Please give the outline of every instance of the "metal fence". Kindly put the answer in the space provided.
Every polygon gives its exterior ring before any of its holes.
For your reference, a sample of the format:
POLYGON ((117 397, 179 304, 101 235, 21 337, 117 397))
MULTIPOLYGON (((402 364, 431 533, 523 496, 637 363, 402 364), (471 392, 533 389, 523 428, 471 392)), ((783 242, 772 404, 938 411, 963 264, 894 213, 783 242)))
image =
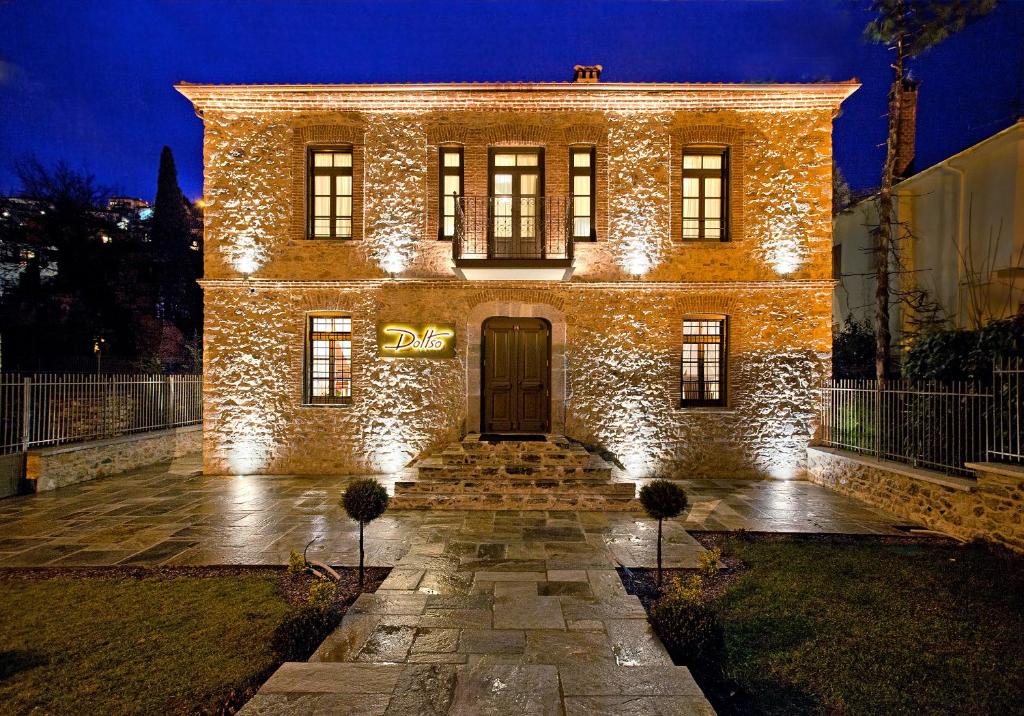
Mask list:
POLYGON ((571 198, 550 196, 513 199, 508 197, 464 196, 457 199, 453 243, 453 260, 533 260, 568 261, 573 258, 572 205, 571 198))
POLYGON ((1024 382, 1024 361, 1010 358, 994 365, 992 384, 965 382, 929 382, 887 381, 880 390, 874 380, 836 380, 824 389, 821 415, 821 442, 826 445, 956 475, 972 476, 973 472, 965 467, 965 463, 985 461, 1024 462, 1021 433, 1022 389, 1024 382))
POLYGON ((127 434, 195 424, 201 422, 201 375, 158 375, 0 374, 0 454, 26 451, 31 448, 110 438, 127 434))
POLYGON ((1024 426, 1024 359, 1018 357, 1000 362, 995 365, 993 373, 993 398, 995 402, 995 411, 992 433, 988 452, 990 460, 1018 463, 1024 463, 1024 440, 1022 433, 1024 426))

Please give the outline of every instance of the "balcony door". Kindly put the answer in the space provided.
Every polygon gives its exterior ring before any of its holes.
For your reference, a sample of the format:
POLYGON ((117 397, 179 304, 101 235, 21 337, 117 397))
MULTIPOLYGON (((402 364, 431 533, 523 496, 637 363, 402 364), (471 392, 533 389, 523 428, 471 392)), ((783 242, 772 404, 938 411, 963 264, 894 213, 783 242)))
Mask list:
POLYGON ((491 200, 489 228, 489 258, 504 259, 544 259, 543 226, 543 154, 542 149, 491 149, 489 158, 490 192, 491 200))
POLYGON ((495 317, 486 320, 483 327, 482 414, 482 432, 499 432, 541 433, 550 431, 550 325, 542 319, 528 318, 495 317))

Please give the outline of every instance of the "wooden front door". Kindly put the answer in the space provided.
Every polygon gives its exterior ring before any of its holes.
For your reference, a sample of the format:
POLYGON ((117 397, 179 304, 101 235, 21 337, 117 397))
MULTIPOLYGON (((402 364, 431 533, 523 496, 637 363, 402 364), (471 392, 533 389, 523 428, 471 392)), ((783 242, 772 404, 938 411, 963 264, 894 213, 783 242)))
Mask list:
POLYGON ((550 432, 550 326, 543 319, 497 317, 486 320, 483 329, 482 402, 482 432, 510 432, 543 433, 550 432))

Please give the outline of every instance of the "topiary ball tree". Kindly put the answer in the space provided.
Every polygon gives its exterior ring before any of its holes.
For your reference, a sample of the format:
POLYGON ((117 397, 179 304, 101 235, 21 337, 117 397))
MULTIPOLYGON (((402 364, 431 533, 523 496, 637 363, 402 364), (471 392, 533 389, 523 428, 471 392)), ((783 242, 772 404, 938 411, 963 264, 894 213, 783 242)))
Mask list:
POLYGON ((386 511, 389 499, 386 489, 376 480, 369 478, 362 478, 353 481, 344 492, 340 503, 349 517, 359 523, 359 586, 361 591, 364 578, 364 525, 378 518, 386 511))
POLYGON ((643 486, 640 491, 639 498, 642 505, 646 512, 650 517, 658 520, 657 557, 657 583, 660 590, 662 583, 662 523, 664 518, 673 518, 679 515, 687 506, 687 497, 681 488, 675 484, 666 480, 658 479, 643 486))

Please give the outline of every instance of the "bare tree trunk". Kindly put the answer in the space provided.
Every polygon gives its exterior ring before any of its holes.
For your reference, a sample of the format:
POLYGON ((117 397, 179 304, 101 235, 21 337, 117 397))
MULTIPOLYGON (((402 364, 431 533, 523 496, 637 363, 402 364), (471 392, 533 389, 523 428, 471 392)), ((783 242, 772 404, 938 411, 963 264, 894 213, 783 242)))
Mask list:
POLYGON ((362 590, 364 579, 364 552, 363 529, 363 523, 361 520, 359 523, 359 590, 362 590))
POLYGON ((658 572, 657 580, 658 588, 660 589, 662 585, 662 524, 663 520, 659 517, 658 524, 657 551, 657 574, 658 572))
POLYGON ((876 300, 875 321, 876 343, 876 379, 880 387, 885 381, 890 363, 890 350, 891 338, 889 326, 890 299, 890 256, 893 244, 894 204, 893 189, 902 103, 904 66, 904 53, 903 40, 898 38, 895 48, 896 56, 893 65, 893 79, 888 98, 888 128, 885 159, 877 201, 878 221, 876 248, 876 300))

